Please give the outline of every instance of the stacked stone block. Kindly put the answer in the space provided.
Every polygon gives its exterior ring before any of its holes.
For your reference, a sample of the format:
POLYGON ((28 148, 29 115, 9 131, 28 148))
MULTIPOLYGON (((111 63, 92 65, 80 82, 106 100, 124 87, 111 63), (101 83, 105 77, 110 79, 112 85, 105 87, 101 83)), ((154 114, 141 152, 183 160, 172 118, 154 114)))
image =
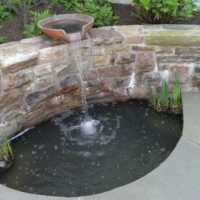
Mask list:
POLYGON ((125 100, 133 98, 147 98, 149 86, 156 92, 161 86, 165 77, 170 86, 174 83, 177 75, 180 77, 183 90, 188 91, 199 90, 200 84, 200 26, 174 25, 169 25, 141 26, 135 25, 133 26, 120 26, 95 29, 81 41, 81 45, 80 52, 75 52, 70 45, 64 42, 54 41, 44 36, 32 38, 0 45, 0 114, 1 126, 6 123, 0 134, 4 131, 12 134, 42 122, 57 114, 66 110, 84 106, 83 93, 86 98, 88 103, 125 100), (80 77, 77 62, 79 56, 82 64, 82 72, 80 77))

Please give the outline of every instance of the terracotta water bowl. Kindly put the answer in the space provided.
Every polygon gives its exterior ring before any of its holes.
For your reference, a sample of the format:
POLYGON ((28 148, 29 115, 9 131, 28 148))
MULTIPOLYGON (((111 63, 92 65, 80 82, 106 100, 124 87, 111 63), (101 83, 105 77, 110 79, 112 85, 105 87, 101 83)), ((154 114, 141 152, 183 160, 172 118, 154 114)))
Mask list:
POLYGON ((38 27, 47 35, 55 40, 59 40, 72 41, 79 40, 83 37, 85 33, 90 31, 91 30, 94 23, 94 18, 83 14, 64 14, 60 15, 55 15, 51 17, 46 18, 38 22, 38 27))

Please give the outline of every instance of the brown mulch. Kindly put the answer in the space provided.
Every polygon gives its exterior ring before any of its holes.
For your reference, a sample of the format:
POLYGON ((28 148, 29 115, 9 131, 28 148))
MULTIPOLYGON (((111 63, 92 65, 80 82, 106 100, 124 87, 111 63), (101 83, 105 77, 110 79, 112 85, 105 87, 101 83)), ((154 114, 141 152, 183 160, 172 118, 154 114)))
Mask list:
MULTIPOLYGON (((115 15, 119 16, 119 19, 114 23, 117 25, 123 25, 140 24, 144 24, 137 17, 132 14, 134 11, 134 7, 130 5, 118 4, 111 4, 115 15)), ((6 36, 8 39, 8 41, 15 41, 20 40, 24 38, 23 33, 23 28, 20 17, 16 16, 11 20, 3 23, 0 28, 0 35, 6 36)), ((173 22, 173 23, 180 24, 196 24, 200 25, 200 13, 196 13, 194 18, 187 20, 183 20, 179 19, 173 22)), ((32 9, 35 11, 39 11, 39 12, 44 10, 47 9, 51 1, 49 0, 45 0, 47 1, 42 1, 32 9)), ((71 12, 67 11, 62 8, 54 7, 55 8, 50 8, 50 12, 54 14, 58 14, 73 13, 71 12)))

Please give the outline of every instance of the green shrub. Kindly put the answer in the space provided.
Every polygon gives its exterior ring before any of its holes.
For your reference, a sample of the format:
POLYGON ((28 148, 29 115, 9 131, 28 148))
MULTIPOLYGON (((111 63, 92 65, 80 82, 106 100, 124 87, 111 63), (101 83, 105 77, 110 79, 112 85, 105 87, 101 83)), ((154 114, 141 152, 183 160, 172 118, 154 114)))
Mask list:
POLYGON ((29 25, 28 23, 25 27, 25 29, 23 33, 26 37, 30 37, 37 36, 42 34, 41 30, 39 29, 37 25, 38 21, 42 20, 43 19, 52 15, 53 14, 50 14, 49 10, 46 10, 42 12, 33 12, 33 11, 31 12, 32 16, 33 16, 31 21, 29 25))
POLYGON ((74 1, 70 0, 53 0, 53 3, 52 1, 51 6, 63 7, 67 10, 74 10, 75 9, 77 4, 82 2, 79 0, 72 0, 74 1))
POLYGON ((163 110, 167 110, 169 106, 169 91, 168 86, 165 80, 164 80, 162 85, 161 92, 156 96, 152 96, 152 102, 151 102, 155 110, 159 111, 159 112, 163 110))
POLYGON ((175 19, 180 17, 183 18, 189 18, 193 17, 193 13, 194 11, 197 7, 194 2, 194 0, 134 0, 135 5, 136 7, 137 13, 136 15, 143 21, 147 23, 168 23, 175 19))
POLYGON ((38 0, 1 0, 3 3, 5 5, 17 15, 21 17, 22 19, 23 26, 24 24, 25 26, 28 22, 28 17, 30 13, 30 9, 31 10, 33 5, 38 2, 40 1, 38 0))
POLYGON ((85 0, 84 3, 78 3, 76 6, 76 11, 78 11, 78 12, 92 16, 95 20, 95 26, 97 27, 108 26, 112 24, 117 18, 118 17, 114 16, 112 8, 108 2, 104 0, 85 0))
POLYGON ((181 87, 179 78, 176 76, 175 86, 174 84, 171 100, 171 107, 174 111, 179 112, 181 112, 182 107, 181 94, 181 87))
POLYGON ((153 92, 151 88, 149 88, 150 97, 149 102, 150 100, 150 103, 155 110, 159 112, 166 111, 170 111, 177 114, 181 113, 182 109, 181 92, 180 80, 176 77, 176 80, 174 85, 173 88, 172 94, 170 93, 169 88, 165 80, 163 81, 161 90, 158 94, 158 95, 153 94, 153 92))
POLYGON ((0 35, 0 44, 7 42, 7 37, 0 35))
POLYGON ((10 9, 4 4, 1 2, 0 3, 0 22, 6 21, 12 18, 12 14, 10 9))
POLYGON ((112 24, 117 18, 118 17, 114 16, 112 8, 107 0, 73 0, 75 1, 67 0, 54 0, 52 4, 50 5, 55 6, 61 6, 68 10, 74 10, 80 13, 82 13, 94 17, 95 21, 95 26, 97 27, 108 26, 112 24))

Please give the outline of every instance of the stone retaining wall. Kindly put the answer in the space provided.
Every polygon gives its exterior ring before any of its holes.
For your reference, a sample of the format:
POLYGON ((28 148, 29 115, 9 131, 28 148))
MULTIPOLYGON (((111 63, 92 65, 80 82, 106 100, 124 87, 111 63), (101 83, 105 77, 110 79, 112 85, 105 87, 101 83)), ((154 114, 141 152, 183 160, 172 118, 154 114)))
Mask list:
POLYGON ((63 42, 54 41, 44 36, 32 38, 0 45, 0 108, 1 132, 6 131, 10 134, 17 132, 46 120, 53 116, 66 110, 83 106, 85 103, 83 92, 85 95, 88 103, 92 103, 108 101, 121 100, 133 98, 146 98, 148 94, 148 88, 151 87, 155 92, 159 89, 164 78, 168 81, 170 86, 174 83, 177 74, 179 75, 182 85, 183 91, 190 91, 199 90, 200 84, 200 26, 172 25, 138 26, 134 25, 128 26, 109 27, 98 29, 93 29, 91 33, 86 35, 81 42, 81 51, 77 48, 76 44, 70 45, 63 42), (80 77, 80 67, 79 62, 82 61, 82 72, 80 77))

